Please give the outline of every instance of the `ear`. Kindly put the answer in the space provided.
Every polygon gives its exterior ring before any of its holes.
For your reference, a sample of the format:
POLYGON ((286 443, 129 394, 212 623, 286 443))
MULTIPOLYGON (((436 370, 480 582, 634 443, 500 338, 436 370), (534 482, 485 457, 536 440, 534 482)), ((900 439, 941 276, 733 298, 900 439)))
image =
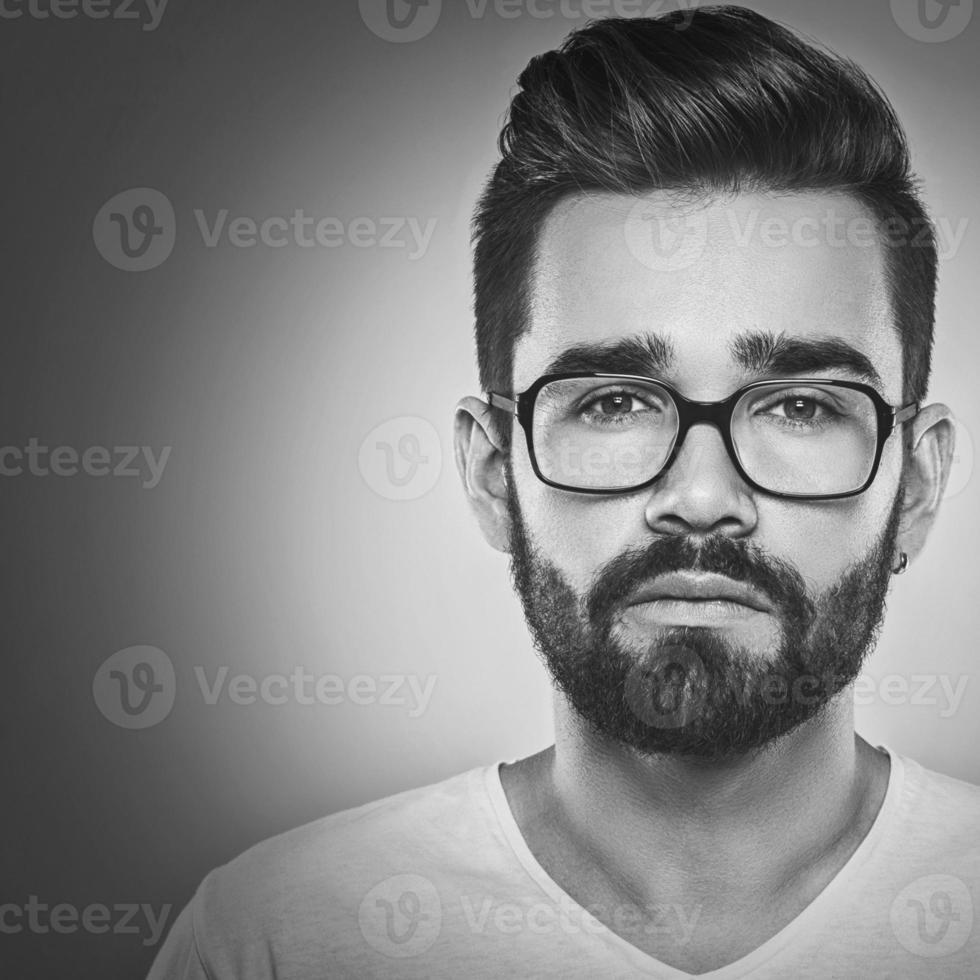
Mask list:
POLYGON ((459 401, 456 409, 454 431, 454 449, 456 464, 467 498, 487 542, 498 551, 510 553, 510 521, 507 505, 507 486, 504 465, 506 457, 495 431, 490 406, 476 397, 468 396, 459 401))
POLYGON ((938 403, 927 406, 909 423, 912 427, 912 452, 904 468, 905 496, 898 538, 901 547, 912 559, 921 552, 937 514, 949 478, 955 446, 955 429, 951 411, 947 406, 938 403))

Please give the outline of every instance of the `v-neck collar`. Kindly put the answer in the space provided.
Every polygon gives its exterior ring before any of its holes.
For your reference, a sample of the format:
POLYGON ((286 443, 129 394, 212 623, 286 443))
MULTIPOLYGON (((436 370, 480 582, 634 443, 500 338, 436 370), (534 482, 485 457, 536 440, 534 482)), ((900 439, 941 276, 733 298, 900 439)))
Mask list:
POLYGON ((890 766, 887 788, 878 812, 866 835, 835 876, 795 918, 761 945, 736 961, 706 973, 691 974, 671 966, 642 951, 602 923, 571 897, 542 867, 529 848, 510 808, 500 777, 500 767, 514 760, 498 762, 484 769, 484 785, 501 832, 530 878, 558 904, 575 909, 582 922, 588 922, 588 932, 602 938, 638 970, 659 980, 737 980, 751 976, 753 972, 788 949, 794 948, 794 939, 807 930, 836 905, 838 896, 868 861, 897 809, 905 779, 905 770, 901 758, 885 745, 878 745, 889 756, 890 766))

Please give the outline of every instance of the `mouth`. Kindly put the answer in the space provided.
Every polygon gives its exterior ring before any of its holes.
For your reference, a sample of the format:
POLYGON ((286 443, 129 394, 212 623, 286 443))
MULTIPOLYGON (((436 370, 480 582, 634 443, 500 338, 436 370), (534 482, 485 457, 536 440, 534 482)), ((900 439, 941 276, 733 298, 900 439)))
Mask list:
POLYGON ((746 584, 721 575, 710 573, 676 572, 660 576, 638 590, 630 597, 628 605, 632 607, 653 604, 663 608, 673 606, 717 612, 744 613, 751 611, 769 613, 773 612, 772 604, 757 590, 746 584))

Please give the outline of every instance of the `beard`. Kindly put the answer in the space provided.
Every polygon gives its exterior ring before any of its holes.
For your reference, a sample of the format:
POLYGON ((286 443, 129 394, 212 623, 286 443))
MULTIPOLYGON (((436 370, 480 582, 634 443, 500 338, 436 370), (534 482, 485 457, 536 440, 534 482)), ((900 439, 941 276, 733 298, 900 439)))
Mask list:
POLYGON ((821 713, 833 697, 855 680, 881 629, 904 491, 900 488, 883 532, 867 555, 846 569, 836 582, 818 596, 809 595, 800 573, 792 565, 743 540, 720 535, 700 539, 679 535, 665 536, 615 557, 596 572, 590 590, 581 597, 533 544, 523 519, 508 461, 508 509, 511 520, 511 575, 535 644, 559 691, 594 733, 646 756, 665 754, 710 762, 729 760, 763 748, 821 713), (718 629, 704 626, 655 626, 640 649, 629 649, 615 633, 620 617, 635 589, 662 574, 684 570, 719 574, 749 585, 767 597, 781 628, 777 649, 754 652, 728 639, 718 629))

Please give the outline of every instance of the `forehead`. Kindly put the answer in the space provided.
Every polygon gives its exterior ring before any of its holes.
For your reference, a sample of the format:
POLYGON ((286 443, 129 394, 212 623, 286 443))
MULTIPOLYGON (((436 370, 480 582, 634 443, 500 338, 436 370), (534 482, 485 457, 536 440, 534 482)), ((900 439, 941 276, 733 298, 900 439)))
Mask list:
POLYGON ((835 194, 742 194, 693 202, 663 191, 641 196, 598 194, 565 199, 556 206, 542 227, 532 281, 529 329, 515 345, 514 389, 526 389, 561 352, 580 345, 611 344, 629 337, 653 340, 670 354, 670 365, 662 372, 690 398, 718 398, 756 377, 735 351, 757 337, 838 342, 863 353, 880 375, 884 397, 896 402, 901 394, 901 347, 893 323, 882 255, 869 213, 850 196, 835 194))

